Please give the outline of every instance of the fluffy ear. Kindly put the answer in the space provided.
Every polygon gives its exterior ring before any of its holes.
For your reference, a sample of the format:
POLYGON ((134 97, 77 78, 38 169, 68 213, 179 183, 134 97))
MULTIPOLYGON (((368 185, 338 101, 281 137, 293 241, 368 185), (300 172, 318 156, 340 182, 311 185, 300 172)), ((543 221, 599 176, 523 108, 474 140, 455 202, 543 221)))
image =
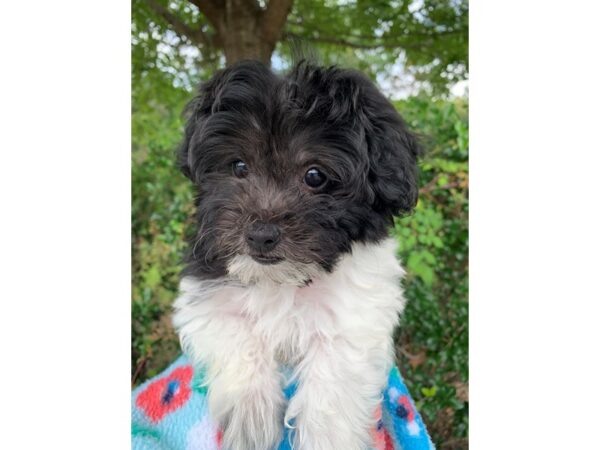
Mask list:
POLYGON ((192 140, 199 126, 210 116, 213 105, 217 97, 219 88, 224 77, 224 72, 222 71, 215 75, 212 79, 207 82, 200 85, 197 96, 188 103, 184 111, 184 116, 186 119, 186 123, 184 131, 184 138, 179 147, 177 153, 177 160, 178 166, 184 175, 194 181, 193 172, 193 161, 192 140))
POLYGON ((266 92, 273 75, 267 67, 258 61, 242 61, 223 70, 219 71, 208 81, 200 85, 197 96, 186 106, 184 115, 187 119, 183 141, 178 149, 177 160, 180 169, 190 180, 195 181, 198 169, 198 152, 203 140, 203 133, 207 123, 216 112, 237 111, 242 111, 257 101, 251 97, 259 93, 266 92))
POLYGON ((368 149, 369 169, 369 183, 374 195, 373 207, 377 211, 390 216, 409 213, 416 205, 418 197, 418 177, 417 158, 422 153, 416 137, 409 131, 405 123, 394 107, 377 89, 372 83, 361 76, 362 80, 355 84, 355 88, 359 90, 357 106, 359 121, 363 128, 368 149))

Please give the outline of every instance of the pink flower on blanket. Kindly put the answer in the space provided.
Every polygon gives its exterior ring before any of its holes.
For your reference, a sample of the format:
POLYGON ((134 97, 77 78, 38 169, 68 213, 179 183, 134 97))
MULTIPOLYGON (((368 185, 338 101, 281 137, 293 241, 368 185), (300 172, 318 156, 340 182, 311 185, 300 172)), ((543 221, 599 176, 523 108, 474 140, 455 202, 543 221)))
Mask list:
POLYGON ((375 411, 375 418, 376 422, 375 426, 371 431, 371 435, 373 442, 375 450, 394 450, 390 435, 385 428, 383 423, 382 414, 382 408, 380 404, 375 411))
POLYGON ((190 383, 193 375, 193 368, 189 365, 176 368, 167 376, 154 381, 148 385, 146 389, 137 396, 136 405, 154 422, 158 422, 166 415, 176 410, 185 404, 191 395, 190 383))

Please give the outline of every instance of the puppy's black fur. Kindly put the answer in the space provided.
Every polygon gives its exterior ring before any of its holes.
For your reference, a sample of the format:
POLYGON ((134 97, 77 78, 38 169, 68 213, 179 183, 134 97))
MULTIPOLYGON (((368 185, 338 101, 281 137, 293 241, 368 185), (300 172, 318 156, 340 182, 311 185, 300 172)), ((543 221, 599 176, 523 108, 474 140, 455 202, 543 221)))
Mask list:
POLYGON ((316 263, 329 272, 342 253, 350 251, 352 242, 375 242, 385 237, 394 215, 408 213, 416 204, 418 191, 416 162, 419 151, 417 141, 395 109, 366 77, 356 71, 318 67, 302 62, 286 76, 277 76, 261 63, 248 61, 237 64, 217 73, 211 80, 201 86, 199 94, 188 106, 189 117, 178 157, 181 170, 194 182, 198 192, 196 199, 198 231, 191 244, 185 274, 203 278, 217 278, 225 275, 228 261, 236 254, 252 253, 246 242, 246 230, 255 222, 276 224, 281 231, 281 242, 270 252, 270 256, 300 263, 316 263), (303 180, 309 168, 316 168, 328 178, 322 187, 313 190, 303 180), (232 165, 242 160, 248 169, 244 177, 235 177, 232 165))

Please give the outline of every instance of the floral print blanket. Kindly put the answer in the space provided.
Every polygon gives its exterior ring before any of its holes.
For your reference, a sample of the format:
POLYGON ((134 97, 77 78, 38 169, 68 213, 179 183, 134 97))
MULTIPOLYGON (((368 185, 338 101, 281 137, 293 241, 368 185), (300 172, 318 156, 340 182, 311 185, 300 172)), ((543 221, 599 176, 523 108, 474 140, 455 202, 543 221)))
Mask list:
MULTIPOLYGON (((181 356, 165 371, 136 388, 132 393, 132 450, 221 450, 221 432, 209 416, 206 398, 206 387, 203 382, 202 372, 194 369, 185 356, 181 356)), ((373 443, 372 450, 435 450, 429 435, 397 368, 393 368, 389 376, 388 384, 383 394, 382 406, 376 411, 376 425, 372 431, 373 443)), ((278 450, 291 450, 289 435, 287 428, 278 450)), ((293 395, 295 386, 291 385, 284 390, 288 399, 293 395)))

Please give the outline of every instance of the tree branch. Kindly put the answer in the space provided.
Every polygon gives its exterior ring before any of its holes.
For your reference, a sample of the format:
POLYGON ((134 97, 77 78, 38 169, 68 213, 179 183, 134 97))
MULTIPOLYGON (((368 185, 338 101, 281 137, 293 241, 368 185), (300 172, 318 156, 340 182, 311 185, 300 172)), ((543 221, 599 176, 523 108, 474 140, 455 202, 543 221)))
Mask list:
POLYGON ((263 35, 267 42, 274 43, 279 39, 282 30, 286 23, 287 17, 291 10, 294 0, 269 0, 266 10, 263 12, 261 20, 261 26, 263 35))
POLYGON ((178 17, 155 0, 145 0, 149 7, 173 27, 173 30, 180 36, 186 37, 196 45, 202 44, 207 46, 210 45, 210 41, 201 29, 195 29, 186 24, 178 17))
POLYGON ((188 0, 193 4, 198 7, 200 11, 208 20, 218 33, 220 32, 221 23, 223 16, 225 10, 223 1, 207 0, 188 0))
MULTIPOLYGON (((414 31, 416 30, 407 31, 393 35, 384 35, 380 37, 371 35, 367 36, 352 33, 342 36, 336 32, 335 34, 337 38, 364 40, 380 39, 384 41, 387 40, 392 40, 407 37, 438 37, 446 35, 463 34, 468 33, 468 27, 455 27, 448 29, 436 31, 429 27, 429 31, 414 31)), ((294 25, 296 31, 303 31, 306 33, 313 33, 322 34, 322 30, 315 28, 310 29, 310 24, 305 23, 301 17, 292 16, 287 19, 286 25, 294 25)))
POLYGON ((346 46, 351 48, 362 49, 391 48, 396 48, 401 46, 396 44, 372 43, 363 43, 353 42, 343 38, 338 38, 326 36, 305 36, 294 33, 287 32, 284 37, 290 37, 295 38, 301 40, 305 40, 313 42, 322 43, 327 43, 342 46, 346 46))
MULTIPOLYGON (((414 44, 410 44, 399 41, 384 40, 372 42, 357 42, 353 39, 363 39, 368 40, 374 38, 368 37, 361 38, 357 36, 345 37, 336 37, 319 35, 313 36, 307 36, 289 32, 285 33, 285 37, 291 37, 303 40, 320 43, 325 43, 359 49, 395 48, 403 48, 418 49, 426 46, 431 43, 431 39, 435 39, 444 35, 456 34, 460 31, 452 31, 450 32, 443 32, 427 34, 421 33, 415 33, 415 36, 426 36, 430 40, 423 40, 414 44)), ((401 38, 410 38, 411 34, 402 34, 401 38)))

